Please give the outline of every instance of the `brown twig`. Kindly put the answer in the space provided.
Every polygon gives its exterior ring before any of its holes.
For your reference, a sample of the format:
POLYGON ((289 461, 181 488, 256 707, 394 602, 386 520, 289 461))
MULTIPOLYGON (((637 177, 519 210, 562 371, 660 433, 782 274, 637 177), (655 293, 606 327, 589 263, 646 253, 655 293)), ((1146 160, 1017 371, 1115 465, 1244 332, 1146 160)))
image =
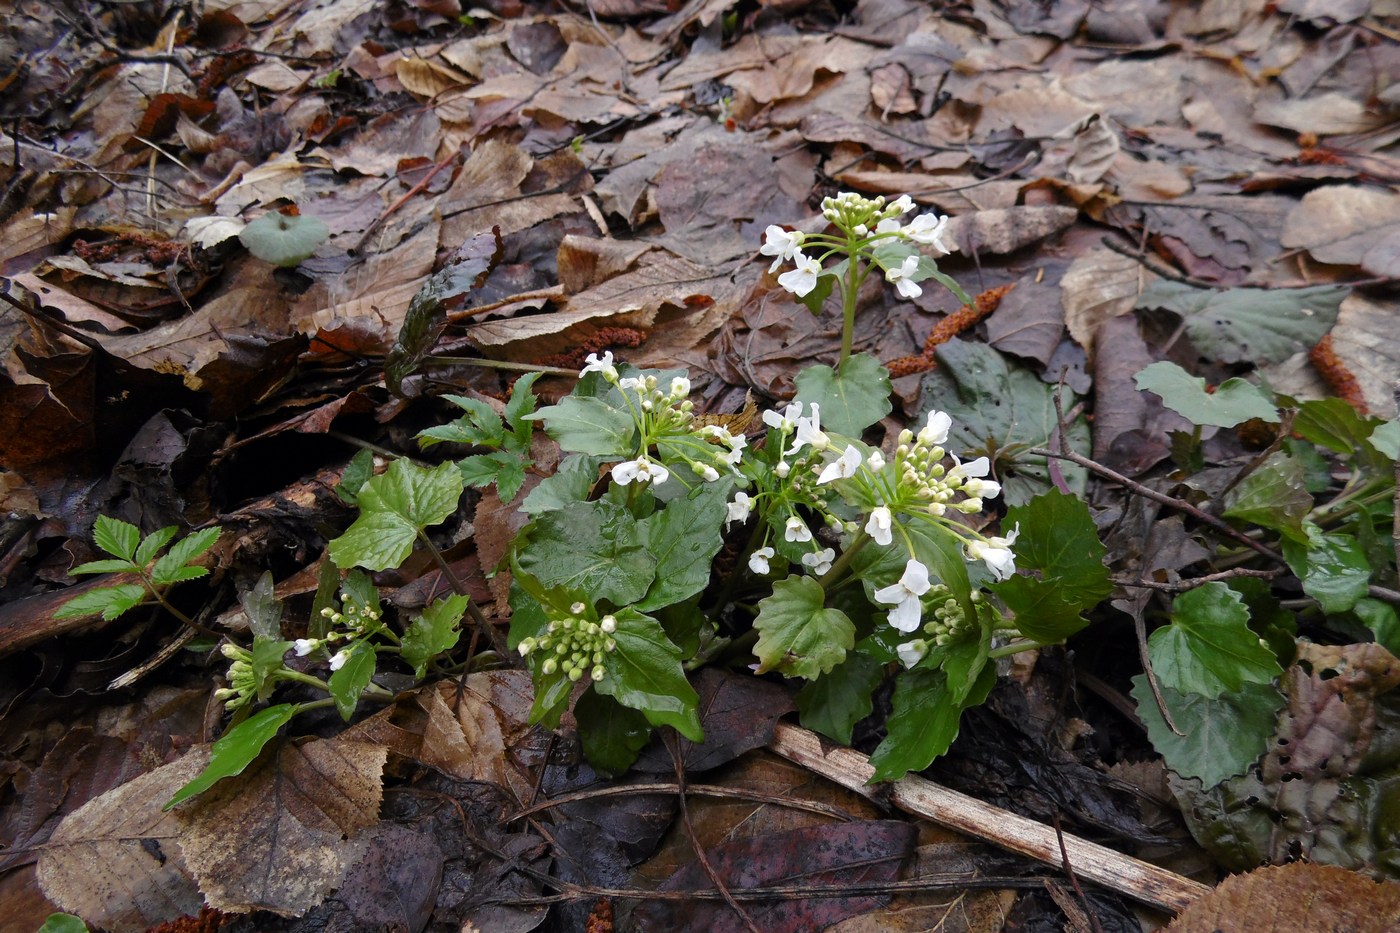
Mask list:
POLYGON ((1147 588, 1172 593, 1183 592, 1213 582, 1223 581, 1240 577, 1250 577, 1271 579, 1283 573, 1283 568, 1264 570, 1242 568, 1235 568, 1228 570, 1193 578, 1167 582, 1163 582, 1145 579, 1131 579, 1123 577, 1113 577, 1111 582, 1121 586, 1147 588))
MULTIPOLYGON (((843 821, 850 821, 850 814, 834 806, 780 795, 715 785, 691 784, 686 787, 688 794, 776 805, 816 813, 843 821)), ((675 794, 679 792, 679 784, 659 782, 599 787, 552 798, 538 804, 534 804, 502 819, 502 823, 507 823, 539 813, 558 806, 599 798, 653 794, 675 794)))
POLYGON ((1060 818, 1058 812, 1053 819, 1053 824, 1059 847, 1063 869, 1075 893, 1081 902, 1085 914, 1094 933, 1103 933, 1102 927, 1079 882, 1066 849, 1060 818))
POLYGON ((1156 705, 1165 723, 1174 734, 1181 737, 1186 736, 1175 723, 1161 690, 1152 665, 1148 645, 1145 621, 1141 605, 1135 605, 1131 615, 1134 625, 1135 638, 1144 675, 1151 691, 1156 705))

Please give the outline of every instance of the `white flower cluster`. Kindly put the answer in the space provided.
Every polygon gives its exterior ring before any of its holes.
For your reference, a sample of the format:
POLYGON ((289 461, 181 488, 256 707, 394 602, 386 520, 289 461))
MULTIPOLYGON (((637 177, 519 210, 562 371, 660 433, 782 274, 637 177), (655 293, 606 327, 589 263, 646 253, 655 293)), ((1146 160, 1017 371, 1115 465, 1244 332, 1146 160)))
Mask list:
MULTIPOLYGON (((921 626, 924 637, 899 644, 896 649, 902 664, 907 668, 912 668, 925 656, 931 646, 944 646, 976 633, 978 629, 977 619, 967 619, 967 614, 949 588, 941 584, 935 584, 927 592, 925 597, 933 606, 932 619, 921 626)), ((985 601, 981 591, 972 591, 970 598, 975 607, 980 609, 985 601)))
POLYGON ((944 412, 930 411, 926 425, 917 435, 907 429, 901 432, 895 454, 895 469, 900 488, 923 506, 930 516, 943 516, 949 508, 970 514, 982 511, 985 499, 997 497, 1001 491, 1000 483, 985 479, 990 469, 990 461, 983 456, 963 464, 954 457, 954 466, 948 470, 942 462, 947 454, 941 445, 945 443, 952 423, 951 417, 944 412), (965 497, 959 501, 954 501, 958 495, 965 497))
POLYGON ((605 658, 618 646, 613 636, 617 629, 617 618, 612 615, 606 615, 596 621, 589 618, 590 610, 583 602, 575 602, 570 607, 570 615, 550 620, 545 634, 537 637, 528 637, 519 642, 518 649, 523 658, 538 650, 546 655, 541 665, 542 673, 549 675, 562 670, 570 681, 577 682, 587 673, 595 683, 606 677, 605 658))

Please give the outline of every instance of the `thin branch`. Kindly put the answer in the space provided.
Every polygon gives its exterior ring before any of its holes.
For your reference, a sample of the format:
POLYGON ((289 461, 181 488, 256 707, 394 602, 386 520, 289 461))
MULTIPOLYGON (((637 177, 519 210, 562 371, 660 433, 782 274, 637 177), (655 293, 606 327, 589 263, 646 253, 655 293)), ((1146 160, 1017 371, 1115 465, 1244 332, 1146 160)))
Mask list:
POLYGON ((1053 824, 1061 856, 1062 867, 1075 893, 1078 897, 1094 933, 1103 933, 1102 927, 1079 882, 1070 860, 1066 847, 1059 814, 1054 815, 1053 824))
MULTIPOLYGON (((852 818, 849 813, 830 805, 779 795, 715 785, 689 784, 686 788, 688 794, 768 804, 813 812, 847 822, 852 818)), ((533 805, 501 819, 504 824, 559 806, 599 798, 653 794, 674 794, 679 792, 678 784, 660 782, 599 787, 551 798, 541 803, 533 805)))
POLYGON ((1262 570, 1243 568, 1235 568, 1203 576, 1167 582, 1151 580, 1145 578, 1133 579, 1122 577, 1111 578, 1113 583, 1120 586, 1145 588, 1172 593, 1183 592, 1213 582, 1218 582, 1240 577, 1250 577, 1271 579, 1283 573, 1283 568, 1262 570))

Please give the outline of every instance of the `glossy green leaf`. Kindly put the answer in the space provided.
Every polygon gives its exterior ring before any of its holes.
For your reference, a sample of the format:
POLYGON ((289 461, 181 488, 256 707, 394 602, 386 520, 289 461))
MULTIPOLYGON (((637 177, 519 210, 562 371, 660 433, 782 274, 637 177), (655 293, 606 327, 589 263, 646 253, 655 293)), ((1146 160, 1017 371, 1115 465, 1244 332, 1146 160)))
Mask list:
POLYGON ((372 645, 363 640, 357 640, 348 645, 349 656, 343 665, 332 673, 328 682, 331 696, 342 719, 348 722, 352 717, 363 693, 370 686, 376 667, 377 655, 372 645))
POLYGON ((702 485, 696 494, 674 500, 665 508, 639 523, 639 541, 655 560, 655 580, 643 599, 634 604, 639 610, 650 611, 680 602, 700 592, 709 582, 713 560, 723 543, 721 530, 727 511, 726 503, 729 484, 702 485))
POLYGON ((239 234, 239 238, 252 255, 261 260, 283 267, 293 267, 313 255, 318 247, 329 238, 329 228, 325 221, 310 215, 288 215, 275 211, 269 211, 245 226, 239 234))
POLYGON ((1283 553, 1290 567, 1300 579, 1305 593, 1316 599, 1325 613, 1336 613, 1348 611, 1369 592, 1371 568, 1362 545, 1355 537, 1345 534, 1324 534, 1313 524, 1306 526, 1306 543, 1290 540, 1283 541, 1283 553))
POLYGON ((351 458, 334 490, 338 498, 348 505, 354 506, 358 504, 358 492, 374 474, 374 455, 369 449, 362 449, 351 458))
POLYGON ((544 479, 527 494, 519 506, 520 511, 532 516, 566 507, 586 500, 599 476, 599 459, 587 455, 573 454, 563 460, 554 474, 544 479))
POLYGON ((137 573, 142 568, 132 561, 113 558, 87 562, 74 567, 68 573, 73 576, 104 573, 137 573))
POLYGON ((509 503, 518 492, 525 479, 525 465, 518 454, 508 451, 496 451, 491 453, 467 457, 457 462, 465 484, 474 487, 484 487, 494 483, 497 487, 498 495, 502 502, 509 503))
POLYGON ((43 924, 38 929, 37 933, 89 933, 89 929, 82 919, 74 915, 63 913, 53 913, 48 916, 43 924))
POLYGON ((669 725, 694 742, 703 741, 703 733, 697 712, 698 696, 687 680, 681 665, 681 654, 656 620, 629 607, 616 611, 617 628, 613 635, 617 648, 607 654, 604 661, 605 675, 594 684, 597 691, 612 697, 623 705, 641 711, 649 722, 656 726, 669 725))
POLYGON ((534 425, 527 417, 535 411, 538 401, 532 388, 541 373, 527 373, 517 379, 511 389, 511 394, 504 408, 503 417, 510 432, 506 439, 506 448, 525 454, 529 452, 534 425))
POLYGON ((1162 398, 1163 404, 1195 424, 1233 427, 1253 418, 1276 424, 1280 419, 1277 409, 1261 389, 1239 378, 1231 378, 1220 384, 1212 394, 1207 392, 1205 378, 1193 376, 1176 364, 1159 360, 1135 374, 1135 383, 1139 389, 1153 392, 1162 398))
POLYGON ((887 723, 887 735, 871 755, 870 763, 876 768, 870 782, 895 780, 912 771, 921 771, 947 751, 957 736, 963 709, 984 702, 996 680, 994 668, 987 666, 982 669, 977 682, 964 704, 960 705, 952 701, 943 672, 919 669, 899 674, 896 679, 891 714, 887 723))
POLYGON ((464 488, 461 473, 454 463, 448 462, 431 469, 419 466, 403 458, 390 464, 386 472, 367 481, 359 492, 360 515, 344 534, 329 543, 330 558, 341 568, 357 566, 372 570, 382 570, 399 565, 411 552, 417 534, 427 526, 441 522, 455 511, 464 488))
POLYGON ((549 589, 565 588, 590 594, 591 600, 605 599, 619 607, 642 600, 655 579, 656 559, 643 544, 637 523, 627 509, 612 502, 604 500, 580 503, 540 515, 529 528, 528 543, 519 555, 519 567, 549 589))
POLYGON ((1349 457, 1354 456, 1369 446, 1371 436, 1383 423, 1381 419, 1363 416, 1349 403, 1340 398, 1332 397, 1327 399, 1305 401, 1300 404, 1292 425, 1294 431, 1309 441, 1349 457))
POLYGON ((575 683, 569 680, 562 670, 557 670, 551 674, 543 674, 538 667, 540 659, 532 659, 531 669, 534 677, 535 697, 528 720, 531 725, 539 724, 550 730, 558 728, 564 712, 568 709, 569 702, 575 683))
POLYGON ((1394 607, 1377 599, 1365 598, 1358 601, 1352 610, 1358 618, 1372 633, 1376 642, 1384 647, 1394 655, 1400 658, 1400 617, 1394 607))
POLYGON ((1015 614, 1015 626, 1027 637, 1043 643, 1059 642, 1088 624, 1081 614, 1101 602, 1113 590, 1108 569, 1103 562, 1106 552, 1086 505, 1079 499, 1052 488, 1024 505, 1011 508, 1001 526, 1019 528, 1019 534, 1013 546, 1017 568, 1034 574, 1019 574, 991 587, 1015 614))
POLYGON ((308 626, 308 638, 323 639, 331 628, 330 620, 323 614, 323 610, 329 608, 333 610, 340 584, 340 571, 330 559, 324 559, 320 567, 316 592, 314 596, 308 626))
POLYGON ((429 661, 455 647, 461 636, 460 624, 468 605, 468 597, 464 595, 453 595, 435 601, 425 608, 420 616, 409 625, 402 636, 401 649, 403 660, 414 668, 416 679, 423 679, 429 661))
POLYGON ((251 657, 250 665, 254 679, 256 698, 260 701, 266 700, 271 694, 277 683, 276 674, 283 669, 285 653, 293 646, 293 642, 277 638, 255 637, 250 651, 251 657))
POLYGON ((820 365, 806 367, 796 377, 796 399, 808 404, 820 404, 820 421, 822 430, 858 439, 864 430, 877 422, 891 411, 890 395, 892 390, 888 372, 880 362, 868 354, 854 354, 834 369, 820 365))
POLYGON ((599 399, 567 396, 557 404, 521 417, 528 421, 543 421, 546 432, 565 451, 617 458, 628 457, 635 453, 635 425, 629 412, 614 407, 599 399))
POLYGON ((1391 460, 1400 460, 1400 420, 1391 420, 1375 428, 1369 439, 1372 446, 1391 460))
POLYGON ((1313 500, 1305 485, 1304 465, 1281 451, 1276 451, 1226 493, 1223 499, 1223 515, 1228 518, 1265 527, 1296 537, 1302 537, 1302 521, 1313 506, 1313 500))
POLYGON ((280 704, 260 711, 230 730, 212 745, 209 762, 198 776, 181 788, 162 808, 167 811, 188 799, 208 789, 220 780, 240 774, 256 759, 262 750, 300 709, 298 704, 280 704))
POLYGON ((585 757, 596 772, 606 777, 619 776, 627 771, 650 739, 653 728, 641 712, 624 706, 609 696, 590 689, 582 694, 573 711, 579 725, 579 738, 585 757))
POLYGON ((847 264, 846 259, 819 275, 816 286, 807 294, 797 299, 801 303, 811 312, 814 317, 819 317, 822 313, 827 300, 835 288, 839 276, 843 274, 847 264))
POLYGON ((848 650, 854 646, 855 626, 843 611, 824 606, 825 594, 821 586, 811 577, 793 575, 774 584, 773 594, 758 603, 759 612, 753 624, 760 635, 753 651, 760 663, 758 673, 775 670, 787 675, 813 679, 830 671, 844 660, 848 650))
POLYGON ((1283 671, 1271 651, 1248 626, 1249 614, 1239 594, 1221 582, 1212 582, 1182 593, 1173 600, 1170 624, 1153 632, 1148 643, 1150 660, 1160 686, 1213 698, 1229 691, 1236 691, 1246 684, 1269 684, 1283 671))
POLYGON ((94 526, 93 538, 98 547, 109 554, 122 559, 133 560, 141 538, 140 530, 130 523, 104 515, 98 515, 94 526))
POLYGON ((1281 289, 1240 288, 1219 290, 1199 288, 1159 278, 1144 289, 1137 302, 1137 308, 1168 310, 1181 316, 1191 342, 1205 356, 1227 363, 1276 363, 1315 346, 1336 322, 1341 301, 1351 292, 1345 287, 1327 286, 1281 289))
POLYGON ((1198 778, 1206 788, 1247 771, 1265 751, 1274 732, 1277 714, 1287 701, 1271 683, 1245 683, 1237 690, 1210 697, 1161 686, 1162 698, 1174 722, 1183 735, 1172 732, 1163 718, 1144 675, 1137 675, 1133 680, 1132 694, 1137 703, 1137 712, 1147 730, 1150 741, 1170 769, 1180 776, 1198 778))
POLYGON ((142 602, 148 595, 146 588, 139 584, 124 584, 116 586, 94 589, 71 599, 65 603, 53 614, 58 619, 81 617, 100 613, 104 619, 113 620, 142 602))
POLYGON ((416 436, 424 449, 441 442, 452 442, 475 446, 501 447, 504 441, 505 432, 501 417, 491 405, 482 400, 455 395, 446 395, 442 397, 464 411, 463 415, 449 423, 432 427, 419 432, 416 436))
POLYGON ((873 693, 884 679, 884 665, 861 651, 847 652, 845 660, 823 676, 807 682, 797 694, 796 701, 803 727, 817 732, 845 745, 850 745, 854 725, 873 711, 873 693))

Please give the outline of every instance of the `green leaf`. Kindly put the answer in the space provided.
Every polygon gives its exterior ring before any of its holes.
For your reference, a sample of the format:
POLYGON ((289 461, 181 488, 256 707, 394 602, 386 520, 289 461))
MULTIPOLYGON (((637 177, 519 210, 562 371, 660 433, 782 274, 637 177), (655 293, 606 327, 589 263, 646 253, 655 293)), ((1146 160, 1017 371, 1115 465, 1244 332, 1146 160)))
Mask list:
POLYGON ((1392 605, 1370 598, 1358 600, 1352 611, 1372 633, 1376 642, 1384 647, 1394 655, 1400 658, 1400 617, 1392 605))
POLYGON ((558 728, 563 714, 568 709, 568 702, 575 685, 560 669, 549 675, 541 673, 538 665, 543 662, 541 658, 532 657, 531 666, 535 689, 535 698, 528 721, 532 725, 539 724, 550 730, 558 728))
POLYGON ((374 462, 373 453, 367 449, 362 449, 353 456, 349 462, 334 490, 337 496, 345 503, 353 506, 358 504, 358 494, 363 485, 374 475, 374 462))
POLYGON ((401 647, 403 660, 415 669, 415 678, 423 679, 429 661, 455 647, 461 635, 460 624, 468 605, 468 597, 464 595, 453 595, 438 600, 426 607, 421 615, 410 624, 402 636, 401 647))
POLYGON ((617 628, 613 635, 617 647, 604 658, 605 675, 595 683, 595 690, 612 697, 625 706, 639 710, 654 726, 670 725, 687 738, 695 742, 703 741, 703 733, 697 712, 698 696, 686 679, 680 663, 681 652, 667 637, 657 621, 627 606, 616 612, 617 628))
POLYGON ((298 704, 280 704, 263 710, 231 729, 212 746, 209 762, 198 776, 178 790, 162 809, 167 811, 188 799, 208 789, 220 780, 240 774, 256 759, 263 748, 300 709, 298 704))
POLYGON ((519 557, 519 567, 549 589, 564 588, 590 594, 590 601, 605 599, 619 607, 642 600, 655 578, 656 559, 644 546, 636 521, 625 508, 609 501, 580 503, 540 515, 528 529, 528 538, 519 557))
POLYGON ((255 636, 250 653, 251 657, 250 665, 254 679, 256 696, 259 701, 266 700, 271 694, 277 683, 276 674, 283 669, 285 654, 294 642, 280 639, 255 636))
MULTIPOLYGON (((1025 446, 1045 446, 1055 431, 1057 420, 1054 399, 1059 390, 1064 412, 1072 412, 1078 399, 1068 388, 1058 390, 1024 367, 1011 365, 1003 355, 987 345, 954 339, 937 347, 938 369, 924 376, 920 405, 921 416, 932 410, 945 411, 954 419, 946 449, 966 459, 985 454, 995 461, 997 478, 1002 484, 1007 505, 1020 505, 1051 486, 1045 458, 1024 453, 1025 446)), ((1066 427, 1068 446, 1086 456, 1090 451, 1088 425, 1081 416, 1066 427)), ((1083 493, 1087 474, 1074 464, 1061 463, 1061 473, 1073 493, 1083 493)))
POLYGON ((873 692, 884 679, 884 665, 860 651, 847 652, 846 659, 821 678, 808 681, 795 696, 803 727, 820 733, 844 745, 850 745, 854 725, 873 711, 873 692))
POLYGON ((595 690, 585 691, 575 706, 574 714, 578 722, 579 739, 586 758, 595 771, 606 777, 619 776, 627 771, 651 738, 652 728, 643 713, 624 706, 612 698, 595 690))
MULTIPOLYGON (((974 305, 974 300, 960 285, 954 278, 937 270, 936 264, 934 270, 928 276, 938 282, 951 292, 962 305, 974 305)), ((920 265, 920 271, 922 272, 926 259, 922 259, 920 265)))
POLYGON ((643 611, 658 609, 684 600, 700 592, 709 582, 713 559, 723 544, 721 529, 726 514, 727 484, 723 486, 703 486, 693 496, 678 499, 640 523, 640 542, 655 559, 655 581, 636 608, 643 611))
POLYGON ((132 608, 142 603, 148 594, 146 588, 139 584, 123 584, 117 586, 100 588, 89 591, 66 602, 53 614, 55 619, 74 618, 100 613, 104 619, 113 620, 132 608))
POLYGON ((546 433, 566 451, 620 458, 629 456, 635 452, 634 438, 636 431, 631 414, 613 407, 600 399, 567 396, 558 403, 522 417, 525 421, 544 421, 546 433))
POLYGON ((1372 446, 1391 460, 1400 460, 1400 420, 1392 420, 1381 425, 1374 430, 1369 439, 1372 446))
POLYGON ((73 576, 101 573, 119 573, 123 572, 136 573, 142 568, 132 561, 121 559, 104 559, 84 563, 72 568, 68 573, 73 576))
POLYGON ((172 540, 177 531, 176 526, 167 526, 148 535, 142 540, 133 557, 133 562, 143 569, 155 558, 156 554, 172 540))
POLYGON ((275 596, 275 585, 270 571, 265 571, 253 588, 246 591, 240 596, 241 605, 249 620, 250 627, 255 636, 270 639, 280 638, 281 634, 280 624, 283 608, 281 601, 275 596))
POLYGON ((1205 379, 1191 375, 1178 365, 1164 360, 1150 365, 1136 374, 1135 383, 1139 389, 1153 392, 1162 398, 1163 404, 1195 424, 1232 427, 1255 418, 1276 424, 1280 419, 1277 409, 1261 389, 1239 378, 1231 378, 1220 384, 1213 393, 1207 393, 1205 379))
POLYGON ((1227 363, 1276 363, 1315 346, 1336 322, 1341 301, 1351 292, 1345 287, 1325 286, 1291 289, 1242 288, 1219 290, 1203 289, 1159 278, 1144 289, 1137 302, 1137 308, 1159 308, 1181 315, 1189 339, 1204 356, 1227 363))
POLYGON ((239 238, 252 255, 259 259, 281 267, 293 267, 314 254, 316 249, 329 238, 329 227, 324 221, 316 217, 304 214, 291 216, 275 211, 269 211, 247 225, 239 234, 239 238))
POLYGON ((308 628, 308 637, 315 639, 323 639, 331 629, 331 623, 323 614, 323 609, 334 608, 341 581, 339 570, 331 560, 327 559, 322 561, 318 577, 318 583, 312 605, 308 628))
POLYGON ((1106 552, 1085 502, 1052 488, 1025 505, 1010 508, 1002 527, 1020 527, 1014 547, 1018 569, 1036 571, 1036 575, 1017 575, 991 587, 1015 614, 1015 624, 1023 635, 1045 644, 1060 641, 1088 624, 1081 614, 1106 598, 1112 589, 1108 568, 1102 563, 1106 552))
POLYGON ((190 563, 208 551, 220 537, 222 529, 216 525, 196 532, 175 543, 166 554, 157 561, 151 571, 152 582, 157 586, 164 586, 203 575, 208 572, 203 568, 194 568, 200 571, 193 575, 182 572, 190 563))
POLYGON ((821 315, 827 299, 831 294, 838 280, 838 276, 842 274, 847 264, 847 259, 842 261, 819 275, 816 286, 806 295, 797 299, 815 316, 821 315))
POLYGON ((1275 727, 1277 714, 1287 701, 1271 683, 1246 683, 1239 689, 1212 698, 1196 693, 1184 693, 1165 686, 1161 687, 1162 698, 1175 724, 1184 735, 1177 735, 1166 725, 1144 674, 1133 678, 1132 694, 1137 703, 1137 710, 1153 746, 1171 770, 1180 776, 1198 778, 1207 788, 1247 771, 1266 750, 1275 727))
POLYGON ((1224 495, 1222 514, 1226 517, 1276 530, 1294 537, 1303 537, 1302 522, 1313 506, 1313 498, 1306 488, 1303 463, 1277 450, 1224 495))
POLYGON ((89 933, 89 929, 82 919, 74 915, 63 913, 54 913, 49 915, 36 933, 89 933))
POLYGON ((352 717, 361 696, 371 683, 376 667, 377 655, 372 645, 362 639, 352 643, 348 648, 350 655, 342 666, 331 674, 328 682, 330 693, 343 720, 348 722, 352 717))
POLYGON ((464 488, 461 472, 454 463, 446 462, 430 470, 400 458, 391 464, 386 472, 367 481, 359 492, 361 514, 346 532, 329 543, 330 558, 341 568, 357 566, 372 570, 382 570, 399 565, 411 553, 416 536, 427 526, 441 522, 455 511, 464 488))
POLYGON ((854 646, 855 626, 843 611, 824 606, 825 592, 812 577, 794 575, 773 585, 773 594, 758 603, 759 612, 753 624, 760 636, 753 652, 760 662, 758 673, 776 670, 786 675, 814 679, 829 672, 844 660, 848 650, 854 646))
POLYGON ((1290 567, 1302 582, 1304 592, 1318 601, 1324 612, 1330 614, 1348 611, 1369 592, 1371 569, 1361 543, 1353 536, 1342 534, 1325 534, 1315 525, 1309 524, 1305 527, 1307 543, 1291 540, 1283 540, 1283 553, 1290 567))
POLYGON ((104 515, 99 515, 96 520, 93 533, 94 542, 104 551, 116 557, 128 560, 134 560, 135 552, 141 538, 139 529, 130 523, 104 515))
POLYGON ((1339 398, 1303 401, 1292 424, 1294 431, 1309 441, 1348 457, 1356 456, 1371 447, 1370 438, 1383 423, 1381 419, 1363 416, 1349 403, 1339 398))
POLYGON ((497 484, 500 500, 507 503, 514 498, 525 478, 524 466, 518 454, 506 451, 496 451, 489 454, 472 455, 457 462, 466 485, 482 488, 493 483, 497 484))
POLYGON ((344 610, 348 612, 360 612, 365 609, 379 610, 382 602, 381 595, 369 575, 359 570, 351 570, 339 585, 339 589, 344 610))
POLYGON ((831 367, 818 365, 805 368, 796 377, 796 399, 808 404, 820 404, 821 427, 827 431, 858 439, 864 430, 877 422, 891 411, 890 395, 892 388, 887 371, 879 361, 867 354, 856 354, 846 359, 835 371, 831 367))
POLYGON ((574 453, 563 460, 554 474, 544 479, 530 491, 519 506, 519 510, 532 516, 566 507, 586 500, 592 488, 598 480, 598 458, 574 453))
POLYGON ((416 436, 424 449, 440 442, 453 442, 476 446, 500 447, 504 443, 505 433, 501 418, 492 406, 484 401, 456 395, 446 395, 442 397, 465 411, 464 415, 449 423, 423 430, 416 436))
POLYGON ((923 770, 936 758, 945 753, 958 734, 960 717, 964 708, 982 703, 996 682, 994 667, 988 666, 982 669, 978 682, 962 706, 952 701, 943 672, 918 669, 897 675, 891 714, 887 723, 887 735, 871 755, 870 763, 876 768, 870 782, 896 780, 909 772, 923 770))
POLYGON ((1183 593, 1172 600, 1171 623, 1153 632, 1149 640, 1149 656, 1160 686, 1213 698, 1230 691, 1236 691, 1246 684, 1267 684, 1283 672, 1273 652, 1261 643, 1258 636, 1248 627, 1249 614, 1240 594, 1220 582, 1211 582, 1183 593))
POLYGON ((532 390, 533 385, 541 373, 527 373, 516 380, 511 390, 510 398, 505 405, 503 416, 512 433, 506 437, 506 447, 523 455, 528 454, 533 430, 533 423, 525 418, 534 412, 538 401, 532 390))

